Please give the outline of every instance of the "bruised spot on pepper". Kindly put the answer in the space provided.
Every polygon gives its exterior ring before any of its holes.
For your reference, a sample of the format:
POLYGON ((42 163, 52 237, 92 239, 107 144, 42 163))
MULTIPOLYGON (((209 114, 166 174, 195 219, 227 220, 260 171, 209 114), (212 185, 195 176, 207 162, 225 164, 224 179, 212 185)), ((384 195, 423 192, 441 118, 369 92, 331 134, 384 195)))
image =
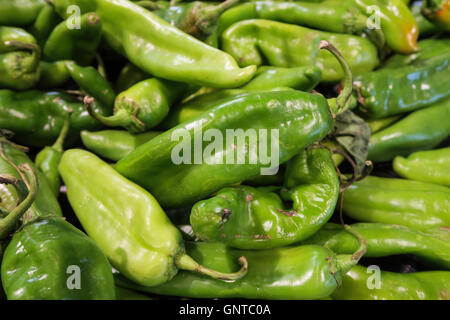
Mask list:
POLYGON ((297 214, 298 213, 294 210, 290 211, 286 211, 279 208, 277 208, 277 211, 282 214, 287 215, 285 216, 291 217, 297 214))
POLYGON ((239 235, 234 235, 234 238, 241 238, 243 236, 239 235))
POLYGON ((220 236, 223 238, 226 238, 226 234, 222 233, 220 236))
POLYGON ((270 240, 271 239, 270 235, 253 235, 252 237, 253 239, 257 239, 270 240))
POLYGON ((253 200, 253 196, 249 194, 247 195, 246 195, 245 199, 247 202, 251 202, 253 200))
POLYGON ((438 296, 440 300, 450 300, 450 292, 447 290, 444 289, 439 291, 438 296))

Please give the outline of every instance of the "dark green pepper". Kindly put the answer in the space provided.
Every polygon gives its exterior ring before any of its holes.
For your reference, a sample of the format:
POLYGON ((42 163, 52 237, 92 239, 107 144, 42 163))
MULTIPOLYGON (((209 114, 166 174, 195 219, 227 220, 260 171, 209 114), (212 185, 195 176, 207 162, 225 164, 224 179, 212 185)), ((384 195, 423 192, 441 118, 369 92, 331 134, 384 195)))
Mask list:
POLYGON ((410 8, 411 12, 413 15, 417 23, 419 29, 419 33, 420 37, 424 37, 439 33, 441 31, 440 28, 431 22, 423 15, 421 11, 422 3, 421 1, 417 1, 419 2, 414 2, 410 8))
POLYGON ((360 249, 352 255, 336 255, 330 250, 320 246, 307 246, 285 247, 268 250, 246 251, 228 248, 224 244, 214 243, 195 243, 187 242, 188 253, 206 265, 224 272, 228 272, 236 267, 235 259, 244 254, 249 262, 249 271, 246 277, 234 282, 223 282, 207 278, 191 273, 181 272, 172 280, 160 286, 154 287, 147 287, 136 285, 122 278, 115 278, 119 285, 140 291, 164 295, 197 298, 229 298, 270 299, 296 300, 303 299, 320 299, 328 297, 340 284, 345 273, 353 267, 364 253, 365 245, 361 244, 360 249))
POLYGON ((118 93, 122 92, 130 88, 137 83, 152 77, 148 74, 141 70, 137 67, 130 63, 127 63, 122 69, 119 74, 116 81, 115 88, 118 93))
POLYGON ((126 131, 112 130, 105 130, 96 132, 82 131, 81 134, 81 138, 85 147, 100 156, 109 160, 115 161, 119 161, 133 151, 139 146, 149 141, 161 133, 162 132, 149 132, 138 134, 133 134, 126 131))
POLYGON ((0 25, 21 26, 29 25, 35 20, 46 3, 46 0, 0 0, 0 25))
POLYGON ((426 18, 441 29, 446 31, 450 31, 450 0, 424 0, 421 11, 426 18))
POLYGON ((292 244, 305 239, 319 230, 330 218, 334 211, 339 195, 339 179, 334 166, 330 151, 326 149, 310 148, 288 162, 285 177, 284 187, 281 193, 281 197, 275 193, 246 186, 239 186, 222 189, 212 198, 199 202, 192 207, 190 221, 196 235, 200 240, 214 242, 222 242, 231 247, 242 249, 267 249, 292 244), (283 203, 282 199, 292 204, 292 208, 283 203))
MULTIPOLYGON (((396 255, 411 254, 429 263, 433 266, 450 269, 450 229, 441 227, 431 228, 426 231, 419 231, 404 226, 376 223, 358 223, 351 225, 351 228, 360 234, 366 240, 367 246, 365 257, 382 257, 396 255)), ((348 254, 354 252, 359 246, 358 241, 352 236, 340 225, 330 223, 325 226, 302 244, 312 244, 325 246, 334 252, 340 254, 348 254)))
POLYGON ((62 20, 53 7, 49 4, 44 4, 46 5, 42 8, 33 24, 29 30, 32 35, 36 38, 37 42, 41 48, 43 48, 48 38, 52 31, 62 20))
POLYGON ((414 180, 439 184, 450 187, 450 147, 435 150, 418 152, 411 154, 407 159, 400 156, 396 157, 393 162, 393 170, 399 175, 405 178, 414 180))
POLYGON ((383 178, 370 176, 354 184, 345 190, 343 202, 343 211, 350 217, 360 221, 402 225, 419 230, 426 230, 435 227, 450 227, 450 189, 443 186, 427 183, 409 180, 390 178, 383 178))
POLYGON ((399 155, 406 156, 416 151, 432 149, 438 145, 450 135, 450 122, 442 119, 450 119, 450 98, 432 106, 413 112, 397 122, 386 128, 376 133, 370 138, 368 159, 374 162, 390 161, 399 155))

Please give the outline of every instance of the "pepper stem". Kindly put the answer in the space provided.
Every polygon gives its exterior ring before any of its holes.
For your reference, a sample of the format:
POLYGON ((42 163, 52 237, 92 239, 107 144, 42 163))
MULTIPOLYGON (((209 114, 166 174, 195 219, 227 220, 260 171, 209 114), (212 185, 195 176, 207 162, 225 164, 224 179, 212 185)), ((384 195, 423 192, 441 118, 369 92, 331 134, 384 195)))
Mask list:
POLYGON ((367 244, 366 240, 362 236, 362 235, 348 225, 344 225, 345 230, 347 231, 357 238, 359 242, 359 248, 351 255, 337 255, 337 263, 339 271, 343 274, 347 273, 351 268, 357 264, 359 260, 363 257, 367 250, 367 244))
POLYGON ((344 72, 344 81, 342 89, 338 97, 337 97, 334 102, 332 98, 332 102, 330 106, 332 109, 333 113, 338 114, 350 108, 355 102, 351 100, 353 88, 353 76, 350 67, 348 63, 336 47, 327 41, 322 39, 320 42, 320 49, 324 49, 328 51, 334 55, 339 62, 344 72))
POLYGON ((53 145, 52 148, 61 153, 64 151, 63 146, 68 133, 70 128, 70 118, 72 111, 69 111, 65 119, 63 126, 57 139, 53 145))
POLYGON ((181 253, 175 257, 175 264, 179 269, 184 270, 197 272, 201 274, 206 275, 215 279, 232 281, 237 280, 243 278, 247 274, 248 270, 248 264, 246 258, 242 256, 238 260, 239 264, 241 265, 241 269, 234 273, 222 273, 202 266, 185 253, 181 253))

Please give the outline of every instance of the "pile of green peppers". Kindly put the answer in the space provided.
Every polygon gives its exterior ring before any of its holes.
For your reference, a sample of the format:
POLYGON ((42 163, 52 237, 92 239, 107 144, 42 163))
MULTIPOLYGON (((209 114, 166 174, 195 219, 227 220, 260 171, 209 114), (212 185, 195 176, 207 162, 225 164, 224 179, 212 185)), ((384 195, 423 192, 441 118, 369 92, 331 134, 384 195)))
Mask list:
POLYGON ((450 300, 450 2, 446 0, 405 1, 401 0, 194 1, 67 0, 0 0, 0 296, 10 300, 147 300, 169 298, 320 300, 450 300))

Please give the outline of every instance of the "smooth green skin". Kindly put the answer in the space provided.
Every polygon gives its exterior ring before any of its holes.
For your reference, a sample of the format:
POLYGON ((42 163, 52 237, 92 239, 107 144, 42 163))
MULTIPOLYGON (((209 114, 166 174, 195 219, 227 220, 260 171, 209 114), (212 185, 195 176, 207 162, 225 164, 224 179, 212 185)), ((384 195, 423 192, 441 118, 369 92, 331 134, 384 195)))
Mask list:
MULTIPOLYGON (((279 137, 279 164, 286 162, 301 150, 315 141, 323 139, 333 126, 333 122, 327 100, 323 96, 297 91, 279 91, 253 94, 227 101, 206 112, 167 131, 138 148, 116 164, 117 171, 145 188, 155 195, 163 207, 182 207, 193 203, 225 187, 260 174, 261 169, 268 166, 262 164, 261 159, 257 159, 256 164, 247 161, 243 164, 227 164, 227 154, 235 156, 236 152, 232 146, 226 146, 220 156, 222 165, 212 164, 214 155, 206 155, 202 165, 189 164, 175 165, 172 159, 172 150, 180 144, 190 144, 192 149, 194 142, 194 133, 200 131, 205 132, 210 129, 218 129, 225 138, 227 129, 241 129, 245 132, 249 129, 266 129, 270 138, 271 129, 278 129, 279 137), (189 137, 183 143, 179 137, 172 140, 172 135, 180 130, 188 133, 189 137)), ((204 142, 201 149, 203 154, 208 143, 204 142)), ((243 156, 248 159, 249 153, 247 148, 243 156)), ((249 145, 247 140, 244 145, 249 145)))
POLYGON ((197 237, 201 240, 211 242, 221 242, 231 247, 242 249, 268 249, 287 245, 304 240, 319 230, 330 218, 334 211, 339 195, 339 181, 330 152, 326 149, 311 149, 303 152, 288 162, 284 188, 281 193, 281 197, 293 205, 285 205, 277 193, 262 190, 246 186, 241 186, 222 189, 212 198, 196 203, 192 209, 190 219, 192 227, 197 237))
POLYGON ((260 67, 254 78, 243 87, 236 89, 228 89, 218 90, 203 94, 177 106, 172 110, 162 124, 163 128, 171 128, 195 117, 212 108, 216 105, 225 102, 225 100, 234 99, 239 96, 245 95, 251 93, 257 93, 263 91, 276 91, 285 90, 290 88, 302 91, 310 91, 320 82, 322 73, 320 69, 316 67, 300 67, 292 68, 270 67, 260 67))
MULTIPOLYGON (((36 171, 39 183, 39 188, 34 202, 25 215, 26 218, 49 215, 58 216, 62 216, 62 211, 57 199, 54 194, 50 184, 43 173, 36 169, 36 167, 26 153, 11 146, 9 144, 3 143, 2 145, 5 156, 17 166, 21 164, 27 164, 36 171)), ((2 201, 5 194, 6 195, 10 206, 14 204, 17 204, 22 201, 22 197, 21 193, 25 193, 25 189, 20 192, 12 186, 6 186, 7 192, 1 194, 2 201)), ((18 179, 22 179, 15 168, 14 168, 1 157, 0 158, 0 170, 1 174, 8 174, 18 179)), ((5 206, 4 208, 8 210, 5 206)))
POLYGON ((114 127, 120 126, 133 133, 145 132, 151 129, 160 123, 168 114, 171 106, 180 99, 188 92, 189 88, 188 84, 179 83, 155 78, 151 78, 137 83, 127 90, 120 93, 115 100, 114 105, 114 115, 109 117, 95 116, 103 125, 114 127))
POLYGON ((342 34, 335 34, 306 28, 299 26, 272 21, 255 19, 242 21, 231 26, 221 35, 222 49, 232 55, 238 61, 240 66, 259 65, 266 64, 279 67, 295 67, 315 65, 321 69, 323 74, 322 81, 328 82, 339 81, 344 78, 344 73, 340 64, 330 52, 318 49, 320 40, 326 40, 333 44, 342 54, 349 64, 354 76, 373 70, 379 63, 376 47, 367 39, 357 36, 342 34))
POLYGON ((341 281, 342 276, 351 266, 341 267, 340 259, 345 256, 337 256, 331 251, 319 246, 307 246, 285 247, 268 250, 246 251, 229 248, 220 243, 186 242, 187 252, 206 266, 226 272, 236 269, 236 258, 243 255, 247 258, 249 265, 249 273, 243 278, 233 282, 226 282, 210 279, 191 273, 181 272, 171 281, 156 287, 147 287, 135 285, 123 278, 115 278, 119 285, 140 291, 164 295, 194 298, 232 298, 296 300, 303 299, 319 299, 327 297, 337 288, 341 281))
MULTIPOLYGON (((29 146, 38 147, 44 147, 51 144, 57 139, 69 110, 72 110, 70 125, 71 128, 66 143, 71 144, 79 138, 79 132, 82 130, 95 130, 101 128, 98 122, 91 117, 82 103, 70 96, 59 92, 44 92, 35 90, 22 92, 15 92, 8 90, 0 90, 0 128, 9 129, 15 133, 14 140, 29 146)), ((104 113, 109 111, 103 108, 104 113)), ((95 106, 95 108, 102 108, 101 106, 95 106)))
POLYGON ((431 22, 438 26, 441 30, 450 31, 450 0, 424 0, 421 11, 424 16, 431 22))
POLYGON ((17 47, 5 44, 8 41, 15 41, 28 44, 29 43, 36 44, 36 39, 32 35, 21 28, 4 26, 0 26, 0 54, 16 51, 23 50, 17 47))
POLYGON ((413 180, 438 184, 450 187, 450 147, 429 151, 424 151, 413 153, 407 158, 399 156, 394 159, 393 166, 395 172, 402 177, 413 180))
POLYGON ((67 222, 60 218, 46 218, 37 220, 24 226, 21 230, 15 233, 4 254, 1 267, 1 280, 8 300, 115 300, 115 287, 111 266, 103 253, 93 240, 67 222), (80 267, 81 289, 68 289, 69 277, 73 272, 68 269, 71 265, 80 267))
POLYGON ((90 12, 96 12, 101 19, 103 34, 112 48, 128 58, 128 60, 144 71, 160 78, 176 81, 221 88, 229 88, 241 86, 250 80, 256 70, 256 66, 250 66, 246 68, 240 68, 231 56, 217 49, 211 47, 186 34, 149 11, 129 1, 123 0, 51 0, 58 12, 67 18, 66 9, 71 5, 78 5, 83 13, 90 12))
POLYGON ((116 287, 116 300, 153 300, 153 299, 145 295, 132 290, 127 289, 117 286, 116 287))
POLYGON ((130 63, 127 63, 123 68, 119 74, 116 81, 115 88, 118 93, 122 92, 130 88, 137 83, 147 79, 151 78, 152 76, 144 72, 137 67, 130 63))
POLYGON ((99 16, 94 13, 88 13, 80 16, 80 28, 68 28, 73 25, 68 21, 63 21, 54 28, 47 40, 43 49, 44 57, 47 61, 74 60, 78 65, 87 66, 92 62, 96 55, 98 46, 100 42, 102 34, 102 21, 99 16))
POLYGON ((394 71, 389 68, 384 68, 364 74, 356 78, 354 82, 354 87, 359 91, 361 104, 359 109, 364 116, 373 119, 383 118, 416 110, 438 102, 450 96, 450 92, 447 84, 450 79, 450 52, 447 52, 413 64, 398 68, 394 71))
POLYGON ((162 132, 148 132, 140 134, 133 134, 126 131, 112 130, 105 130, 94 132, 86 131, 82 131, 80 136, 85 147, 96 154, 102 157, 115 162, 122 159, 133 151, 139 146, 149 141, 161 133, 162 132))
POLYGON ((401 118, 400 114, 396 116, 392 116, 387 118, 370 120, 369 119, 368 123, 371 129, 372 134, 373 134, 380 131, 385 128, 391 125, 401 118))
POLYGON ((450 189, 446 187, 427 183, 409 180, 389 178, 382 178, 370 176, 354 184, 345 191, 343 203, 343 210, 346 215, 359 221, 402 225, 419 230, 426 230, 433 227, 450 227, 450 189))
POLYGON ((390 161, 397 156, 406 156, 416 151, 432 149, 438 145, 450 135, 450 125, 449 121, 442 121, 450 118, 450 98, 432 106, 413 112, 392 125, 372 135, 370 139, 368 159, 374 162, 390 161))
POLYGON ((360 266, 354 266, 343 278, 342 285, 331 295, 332 299, 337 300, 450 300, 450 272, 446 271, 431 271, 402 274, 384 271, 381 271, 381 288, 369 290, 367 285, 368 281, 372 283, 370 278, 375 273, 367 273, 367 268, 360 266))
POLYGON ((0 0, 0 25, 19 26, 23 26, 31 24, 37 17, 40 11, 46 4, 45 0, 0 0))
POLYGON ((38 16, 29 30, 32 35, 36 38, 37 42, 42 49, 44 46, 46 41, 53 30, 62 20, 50 4, 46 4, 40 11, 38 16))
POLYGON ((407 55, 396 54, 391 57, 383 64, 383 68, 396 68, 405 66, 420 61, 424 61, 429 58, 437 56, 450 51, 450 39, 446 38, 430 38, 417 42, 421 51, 407 55))
POLYGON ((131 280, 144 286, 152 286, 164 283, 174 277, 177 271, 174 261, 175 256, 184 250, 181 234, 171 223, 155 198, 143 189, 120 175, 109 165, 87 151, 76 149, 72 149, 65 152, 59 166, 59 172, 67 187, 67 196, 74 211, 87 233, 100 247, 114 267, 131 280))
MULTIPOLYGON (((447 269, 450 269, 450 229, 440 227, 436 228, 432 228, 426 231, 418 231, 414 229, 403 226, 377 223, 357 223, 350 226, 359 233, 367 241, 367 251, 364 257, 384 257, 394 255, 399 255, 408 254, 416 256, 432 265, 447 269)), ((329 223, 311 237, 301 243, 304 244, 312 244, 324 246, 336 253, 341 254, 349 254, 355 252, 359 246, 357 239, 349 233, 340 225, 329 223)))
POLYGON ((40 61, 40 78, 37 84, 37 88, 44 90, 54 89, 60 87, 70 80, 71 77, 66 64, 69 61, 62 61, 50 62, 40 61))

